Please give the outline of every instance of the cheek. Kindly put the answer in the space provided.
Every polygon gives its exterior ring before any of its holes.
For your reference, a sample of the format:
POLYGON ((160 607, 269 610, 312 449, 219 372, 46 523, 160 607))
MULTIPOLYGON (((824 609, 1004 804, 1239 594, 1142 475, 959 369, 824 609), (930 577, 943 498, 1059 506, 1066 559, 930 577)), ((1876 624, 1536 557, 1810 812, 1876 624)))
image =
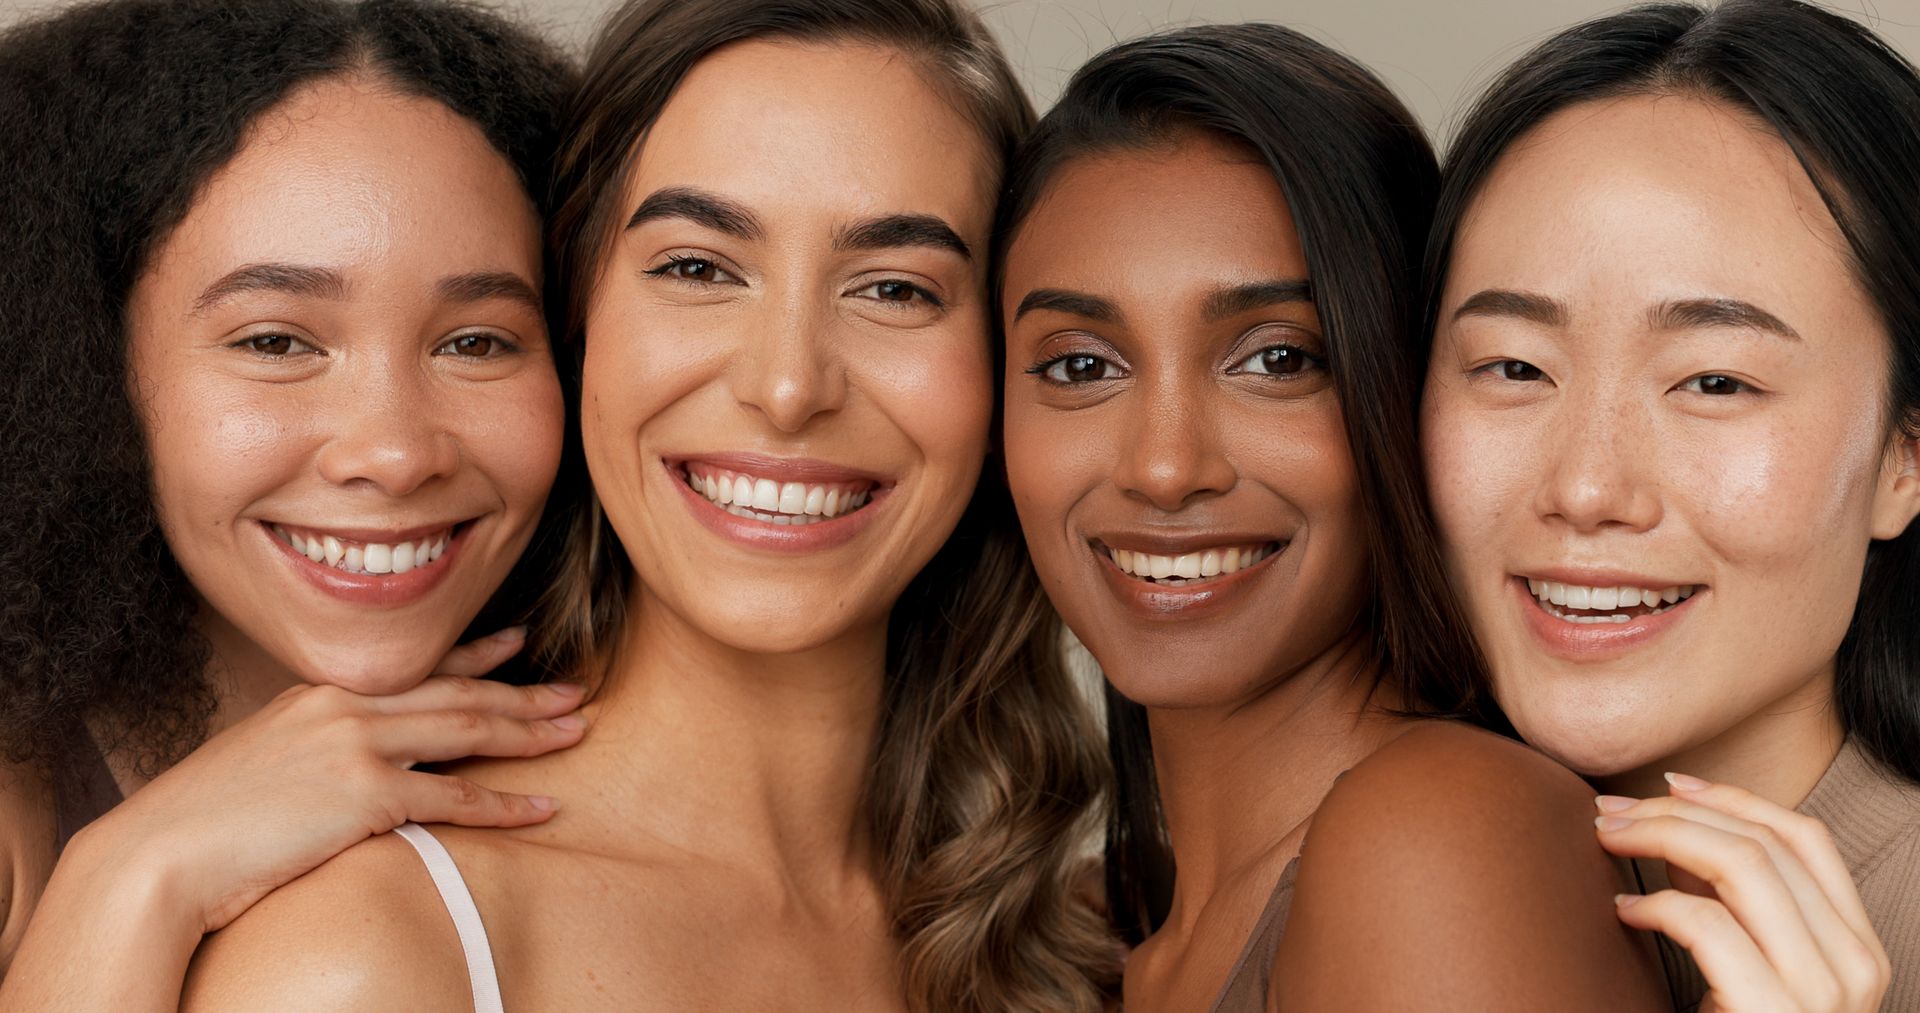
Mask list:
POLYGON ((543 365, 504 382, 479 385, 460 391, 465 404, 447 417, 462 420, 456 431, 464 452, 480 472, 491 478, 510 510, 537 515, 558 471, 564 438, 565 410, 558 378, 550 367, 543 365))
POLYGON ((860 349, 849 356, 850 384, 898 426, 931 468, 953 472, 951 484, 971 485, 977 478, 980 464, 985 455, 992 417, 994 392, 991 361, 983 320, 976 326, 960 326, 923 343, 902 343, 896 352, 860 349))
POLYGON ((224 537, 247 506, 287 482, 300 468, 308 441, 297 420, 307 415, 270 390, 235 388, 216 382, 170 382, 166 379, 145 385, 147 395, 141 411, 148 447, 156 504, 176 555, 193 556, 193 543, 208 537, 224 537))

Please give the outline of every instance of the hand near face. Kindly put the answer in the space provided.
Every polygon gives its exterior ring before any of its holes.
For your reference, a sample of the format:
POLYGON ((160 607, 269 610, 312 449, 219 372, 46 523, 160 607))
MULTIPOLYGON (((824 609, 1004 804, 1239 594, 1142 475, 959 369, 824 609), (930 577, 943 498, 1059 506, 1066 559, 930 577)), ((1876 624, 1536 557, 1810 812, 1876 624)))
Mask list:
POLYGON ((1641 800, 1599 796, 1598 834, 1603 847, 1619 857, 1664 859, 1674 886, 1646 896, 1621 895, 1619 919, 1635 928, 1661 932, 1688 949, 1712 988, 1700 1009, 1719 1013, 1785 1009, 1834 1012, 1878 1010, 1891 975, 1889 960, 1865 912, 1855 884, 1824 825, 1743 790, 1670 774, 1670 797, 1641 800))

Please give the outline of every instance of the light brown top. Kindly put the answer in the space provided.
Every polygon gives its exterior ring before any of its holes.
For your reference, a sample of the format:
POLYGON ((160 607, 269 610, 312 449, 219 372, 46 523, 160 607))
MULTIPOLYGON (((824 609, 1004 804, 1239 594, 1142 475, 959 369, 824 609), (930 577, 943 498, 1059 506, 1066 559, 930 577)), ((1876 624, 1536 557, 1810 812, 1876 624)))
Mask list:
POLYGON ((1230 971, 1225 984, 1209 1008, 1209 1013, 1265 1013, 1272 970, 1285 927, 1299 860, 1297 856, 1287 864, 1245 947, 1230 971))
MULTIPOLYGON (((1879 766, 1850 738, 1798 811, 1824 821, 1858 887, 1865 909, 1885 948, 1892 967, 1892 980, 1881 1009, 1888 1011, 1920 1011, 1920 788, 1879 766)), ((1661 936, 1660 949, 1677 1011, 1695 1011, 1707 993, 1706 983, 1686 952, 1661 936)))

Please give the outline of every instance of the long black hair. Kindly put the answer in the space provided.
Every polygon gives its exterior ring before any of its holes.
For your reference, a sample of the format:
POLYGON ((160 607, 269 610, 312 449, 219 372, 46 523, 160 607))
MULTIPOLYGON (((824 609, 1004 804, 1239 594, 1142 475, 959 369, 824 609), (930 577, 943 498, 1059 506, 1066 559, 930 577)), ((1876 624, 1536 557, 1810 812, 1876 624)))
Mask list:
POLYGON ((106 0, 16 25, 0 36, 0 228, 7 247, 0 261, 0 619, 0 753, 56 779, 70 769, 90 723, 149 774, 197 743, 215 703, 204 673, 208 649, 192 627, 197 599, 162 538, 150 489, 150 467, 129 387, 125 305, 150 256, 187 213, 203 183, 234 156, 250 123, 304 82, 363 71, 405 91, 437 100, 479 126, 544 210, 550 160, 573 71, 548 44, 478 8, 442 0, 106 0))
MULTIPOLYGON (((1381 678, 1398 683, 1411 707, 1467 716, 1488 705, 1481 665, 1461 612, 1448 592, 1420 468, 1414 425, 1426 350, 1418 335, 1418 268, 1439 180, 1435 157, 1415 118, 1378 78, 1350 59, 1292 30, 1264 23, 1190 28, 1115 46, 1083 65, 1015 158, 996 231, 996 265, 1060 168, 1079 158, 1155 144, 1188 129, 1218 134, 1251 147, 1270 168, 1288 203, 1306 258, 1359 480, 1369 539, 1372 591, 1364 616, 1381 678)), ((1166 845, 1143 710, 1108 687, 1109 751, 1118 781, 1109 827, 1108 896, 1122 934, 1138 940, 1163 920, 1170 899, 1172 864, 1166 845)))
MULTIPOLYGON (((1888 424, 1895 433, 1920 438, 1920 73, 1865 26, 1798 0, 1731 0, 1712 9, 1689 3, 1652 4, 1582 24, 1550 38, 1503 73, 1466 117, 1450 153, 1427 256, 1426 337, 1432 335, 1451 249, 1470 206, 1506 149, 1556 112, 1587 101, 1633 94, 1691 93, 1730 104, 1763 120, 1792 148, 1847 240, 1856 272, 1888 331, 1892 364, 1888 424)), ((1842 725, 1878 761, 1909 780, 1920 781, 1920 532, 1911 525, 1901 536, 1870 545, 1856 611, 1837 655, 1835 694, 1842 725)))

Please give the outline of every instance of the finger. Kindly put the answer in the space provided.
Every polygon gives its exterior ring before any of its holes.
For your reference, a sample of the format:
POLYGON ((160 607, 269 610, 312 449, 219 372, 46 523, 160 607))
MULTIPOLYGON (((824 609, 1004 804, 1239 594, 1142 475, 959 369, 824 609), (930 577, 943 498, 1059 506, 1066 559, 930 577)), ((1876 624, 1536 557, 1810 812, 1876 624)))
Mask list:
POLYGON ((1824 823, 1778 805, 1738 787, 1707 782, 1684 775, 1673 774, 1668 777, 1674 797, 1769 828, 1799 859, 1856 935, 1879 942, 1861 901, 1855 882, 1824 823))
POLYGON ((377 714, 402 714, 452 710, 477 712, 532 719, 554 717, 576 709, 583 698, 583 689, 578 684, 562 682, 545 683, 529 686, 516 686, 484 679, 442 675, 431 677, 412 689, 388 696, 364 698, 366 707, 377 714))
POLYGON ((1603 846, 1612 853, 1633 857, 1657 858, 1691 871, 1711 884, 1721 906, 1735 917, 1795 996, 1810 1009, 1827 1009, 1842 996, 1841 988, 1804 910, 1787 884, 1766 845, 1753 838, 1679 816, 1661 815, 1638 820, 1607 816, 1597 820, 1603 846))
POLYGON ((1764 1011, 1788 1009, 1781 999, 1789 994, 1786 985, 1746 930, 1723 905, 1713 900, 1667 889, 1644 897, 1628 894, 1617 898, 1619 920, 1633 928, 1664 933, 1687 950, 1712 988, 1709 998, 1721 1009, 1764 1011))
MULTIPOLYGON (((1864 939, 1820 881, 1803 863, 1798 852, 1771 827, 1678 797, 1647 799, 1623 810, 1602 800, 1602 808, 1613 808, 1621 816, 1644 819, 1659 815, 1684 818, 1752 839, 1766 848, 1774 866, 1796 901, 1808 928, 1830 968, 1850 996, 1870 994, 1880 989, 1884 961, 1870 927, 1864 939)), ((1679 864, 1669 863, 1671 884, 1692 893, 1706 893, 1712 886, 1700 883, 1693 872, 1679 864)), ((1849 877, 1844 883, 1849 899, 1858 904, 1857 894, 1849 877)))
POLYGON ((383 716, 371 726, 371 739, 375 752, 400 767, 480 756, 497 757, 532 757, 577 744, 586 729, 586 720, 576 713, 549 718, 523 719, 476 711, 436 711, 421 713, 383 716))
POLYGON ((444 823, 476 827, 504 827, 523 826, 545 821, 553 815, 557 805, 551 797, 499 792, 455 776, 411 772, 405 775, 402 806, 405 819, 420 823, 444 823))
POLYGON ((513 626, 451 649, 441 660, 433 674, 476 677, 486 674, 516 654, 525 645, 526 629, 522 626, 513 626))

